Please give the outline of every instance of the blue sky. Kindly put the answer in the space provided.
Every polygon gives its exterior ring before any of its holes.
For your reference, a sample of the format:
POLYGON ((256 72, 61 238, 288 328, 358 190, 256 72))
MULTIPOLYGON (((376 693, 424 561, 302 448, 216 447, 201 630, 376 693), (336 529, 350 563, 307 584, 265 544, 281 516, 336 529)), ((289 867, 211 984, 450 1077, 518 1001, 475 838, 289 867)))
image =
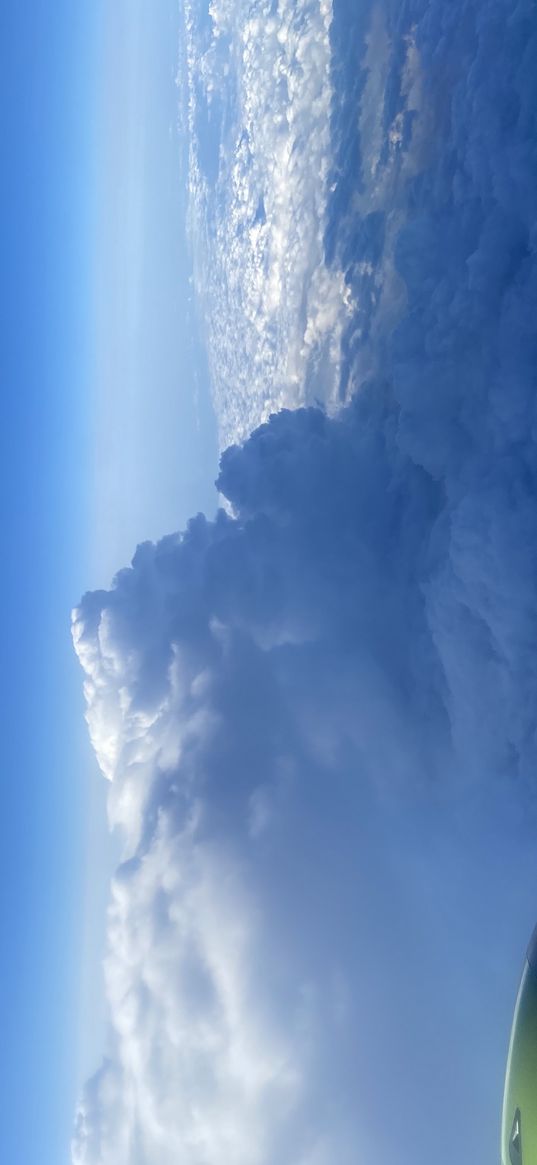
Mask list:
POLYGON ((81 706, 71 656, 68 611, 83 582, 87 563, 84 529, 87 523, 87 407, 88 377, 86 319, 89 254, 87 188, 91 180, 91 120, 88 97, 95 9, 61 4, 4 7, 2 19, 2 100, 5 150, 2 189, 4 279, 2 297, 2 520, 5 542, 1 600, 5 618, 2 695, 3 720, 2 909, 2 1158, 16 1162, 66 1160, 72 1098, 76 1088, 76 1050, 72 1020, 78 1005, 77 991, 83 837, 83 789, 79 771, 92 766, 80 722, 81 706))
POLYGON ((71 645, 69 610, 89 584, 106 583, 140 538, 161 533, 171 521, 183 485, 183 505, 210 504, 216 457, 208 407, 201 402, 206 432, 198 438, 190 384, 180 393, 182 369, 171 350, 180 303, 172 288, 185 257, 170 225, 179 193, 173 100, 176 35, 170 24, 171 4, 151 26, 155 43, 146 43, 143 5, 128 18, 127 6, 116 5, 110 16, 101 4, 74 5, 59 3, 5 8, 2 18, 2 99, 6 156, 3 167, 4 273, 2 298, 3 464, 2 519, 6 543, 1 596, 5 619, 2 696, 4 731, 4 801, 2 825, 2 1107, 0 1141, 2 1159, 28 1164, 67 1161, 77 1091, 96 1054, 101 1031, 99 976, 108 870, 103 797, 85 727, 78 669, 71 645), (122 152, 128 135, 150 133, 158 140, 149 183, 144 184, 148 158, 122 152), (138 220, 123 227, 121 203, 126 185, 145 201, 138 220), (115 281, 122 260, 136 318, 136 338, 115 281), (130 109, 133 75, 140 75, 140 51, 148 82, 135 109, 130 109), (154 432, 152 460, 139 461, 140 435, 154 432), (117 51, 127 30, 133 35, 131 50, 117 51), (204 449, 207 473, 200 470, 199 450, 204 449), (117 114, 108 134, 104 128, 114 108, 117 114), (132 424, 118 426, 128 410, 132 424), (142 255, 149 242, 149 268, 142 255))
POLYGON ((213 510, 216 503, 214 484, 217 468, 216 430, 208 397, 206 364, 196 322, 191 283, 191 262, 185 239, 186 189, 181 167, 185 141, 179 139, 177 74, 179 37, 178 5, 172 0, 155 5, 148 0, 121 0, 108 9, 100 29, 98 73, 95 84, 95 117, 98 160, 95 191, 93 315, 94 384, 91 401, 92 463, 90 468, 91 520, 94 547, 93 570, 86 585, 107 584, 113 572, 130 559, 138 540, 157 537, 183 524, 196 509, 213 510))

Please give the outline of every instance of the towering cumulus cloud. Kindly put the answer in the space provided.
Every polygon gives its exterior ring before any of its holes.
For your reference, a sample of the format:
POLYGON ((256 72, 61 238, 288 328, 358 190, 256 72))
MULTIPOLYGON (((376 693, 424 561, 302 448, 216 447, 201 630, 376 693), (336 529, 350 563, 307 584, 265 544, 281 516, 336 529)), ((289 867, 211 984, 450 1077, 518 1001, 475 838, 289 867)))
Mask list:
MULTIPOLYGON (((209 523, 199 515, 184 534, 138 548, 131 568, 120 572, 111 591, 87 595, 74 617, 74 639, 86 676, 89 728, 103 771, 110 780, 110 817, 124 837, 124 858, 113 884, 106 977, 111 1019, 108 1059, 87 1089, 79 1114, 74 1161, 203 1163, 356 1162, 375 1150, 383 1161, 425 1160, 436 1124, 444 1129, 436 1161, 448 1163, 463 1129, 468 1150, 493 1142, 491 1091, 499 1087, 499 1073, 489 1071, 490 1053, 503 1057, 505 1030, 490 1030, 497 991, 511 992, 500 951, 516 922, 510 910, 498 928, 498 911, 509 902, 505 867, 495 867, 499 848, 512 860, 521 785, 531 785, 534 763, 535 662, 529 649, 535 618, 532 482, 494 471, 494 519, 482 505, 482 483, 458 505, 447 500, 445 487, 398 448, 399 413, 390 388, 374 383, 335 421, 313 411, 279 414, 247 443, 224 454, 219 485, 236 513, 209 523), (457 1123, 446 1127, 446 1080, 457 1123)), ((532 864, 523 835, 516 852, 519 880, 532 864)))
MULTIPOLYGON (((222 457, 219 488, 229 504, 212 523, 198 515, 184 533, 141 546, 109 590, 86 595, 73 617, 73 638, 85 675, 88 725, 101 768, 110 782, 109 813, 124 850, 112 884, 105 975, 110 1021, 103 1063, 82 1094, 73 1146, 73 1165, 449 1165, 497 1159, 502 1081, 513 991, 513 960, 537 914, 535 789, 537 684, 536 193, 535 103, 537 39, 533 4, 409 2, 334 8, 329 74, 322 39, 317 73, 342 93, 332 112, 323 263, 345 281, 340 395, 350 402, 330 419, 320 410, 282 411, 222 457)), ((206 81, 232 43, 232 15, 220 3, 211 10, 224 38, 206 63, 206 81)), ((268 61, 287 51, 284 24, 274 16, 268 61)), ((321 12, 314 4, 294 34, 299 47, 321 12)), ((249 28, 242 67, 256 56, 259 30, 249 28)), ((268 196, 248 237, 262 237, 268 196)), ((318 233, 307 219, 314 264, 319 268, 318 233)))

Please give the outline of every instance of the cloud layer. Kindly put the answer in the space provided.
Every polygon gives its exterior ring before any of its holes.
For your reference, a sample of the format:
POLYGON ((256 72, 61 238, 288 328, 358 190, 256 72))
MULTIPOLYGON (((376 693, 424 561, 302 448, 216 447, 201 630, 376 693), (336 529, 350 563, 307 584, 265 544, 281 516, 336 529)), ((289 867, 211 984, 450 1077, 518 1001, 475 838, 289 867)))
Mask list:
MULTIPOLYGON (((484 1160, 497 1156, 502 1079, 517 960, 535 915, 536 630, 537 462, 535 437, 536 303, 534 98, 537 39, 534 9, 523 3, 408 3, 334 8, 328 59, 315 5, 295 31, 294 69, 301 44, 318 45, 332 103, 327 169, 316 159, 326 187, 303 233, 304 263, 318 264, 321 218, 325 268, 345 277, 340 395, 351 402, 331 419, 318 410, 283 411, 222 457, 219 487, 229 506, 213 523, 198 515, 183 534, 141 546, 109 590, 85 596, 73 619, 74 642, 84 671, 90 733, 109 786, 109 814, 125 849, 112 888, 106 982, 111 1020, 106 1058, 81 1099, 73 1150, 74 1165, 221 1165, 351 1165, 376 1158, 385 1165, 484 1160)), ((233 49, 245 68, 264 40, 239 36, 234 14, 218 7, 206 25, 206 87, 233 49)), ((249 77, 264 94, 279 55, 288 52, 283 6, 267 38, 267 54, 249 77)), ((250 138, 272 156, 270 108, 266 101, 252 115, 250 138)), ((245 434, 260 411, 254 382, 250 412, 241 405, 248 382, 243 372, 235 401, 245 434)), ((274 173, 255 229, 275 221, 278 181, 274 173)), ((243 333, 223 310, 226 342, 239 350, 243 333)), ((297 336, 304 324, 288 285, 286 300, 297 336)), ((291 254, 302 209, 285 222, 291 254)), ((248 87, 233 91, 227 100, 243 112, 248 87)), ((299 391, 287 403, 308 397, 304 368, 299 391)), ((269 400, 279 374, 272 354, 269 400)), ((239 166, 240 187, 255 199, 239 166)))
POLYGON ((304 404, 306 382, 320 398, 337 389, 341 332, 346 312, 343 274, 324 263, 323 233, 330 157, 331 59, 329 31, 332 17, 332 0, 289 0, 276 6, 269 0, 258 0, 253 4, 213 0, 208 13, 188 0, 184 8, 185 70, 184 101, 190 144, 189 171, 190 219, 198 293, 206 331, 213 389, 222 447, 244 438, 277 407, 304 404))

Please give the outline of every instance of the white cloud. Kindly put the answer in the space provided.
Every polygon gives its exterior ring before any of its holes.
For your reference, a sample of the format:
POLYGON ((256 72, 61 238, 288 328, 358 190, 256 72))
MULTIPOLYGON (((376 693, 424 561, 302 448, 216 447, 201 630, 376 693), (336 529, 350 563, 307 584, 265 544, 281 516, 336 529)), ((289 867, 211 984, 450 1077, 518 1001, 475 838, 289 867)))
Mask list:
POLYGON ((339 377, 339 347, 346 310, 345 286, 342 275, 325 267, 323 238, 330 152, 331 66, 330 42, 331 4, 328 0, 273 5, 266 0, 253 5, 215 3, 210 6, 210 35, 193 5, 185 5, 185 28, 188 41, 191 150, 190 171, 191 219, 200 297, 206 322, 213 387, 222 447, 242 438, 279 406, 304 403, 308 379, 311 396, 332 396, 339 377), (209 178, 204 157, 212 150, 209 178))
MULTIPOLYGON (((535 201, 533 123, 535 36, 530 10, 501 3, 450 8, 411 1, 378 14, 334 8, 333 44, 369 63, 334 126, 333 259, 352 289, 352 326, 346 334, 349 384, 359 390, 349 409, 332 420, 312 411, 281 412, 243 446, 224 453, 219 486, 230 510, 211 524, 199 516, 185 533, 141 548, 111 590, 84 597, 74 620, 75 643, 86 677, 89 727, 110 788, 110 816, 123 836, 124 858, 113 885, 106 978, 111 1021, 107 1058, 83 1097, 73 1154, 76 1165, 178 1165, 352 1165, 375 1157, 385 1165, 491 1159, 496 1150, 502 1078, 517 966, 535 911, 534 790, 535 786, 537 463, 535 455, 535 201), (343 165, 345 149, 355 164, 367 126, 371 134, 366 162, 377 203, 353 202, 357 174, 343 165), (383 111, 377 117, 372 69, 382 70, 383 111)), ((250 221, 255 167, 240 136, 221 164, 235 184, 216 227, 243 213, 244 238, 235 256, 248 327, 261 333, 260 364, 277 370, 282 335, 297 366, 308 326, 312 347, 336 333, 330 293, 324 315, 318 232, 322 199, 299 150, 302 65, 309 103, 326 120, 327 50, 318 6, 295 29, 285 5, 260 41, 254 19, 232 5, 214 7, 212 24, 191 30, 191 70, 205 36, 213 113, 233 53, 231 125, 237 127, 251 100, 249 139, 270 171, 271 233, 250 221), (275 312, 282 286, 293 327, 271 333, 255 278, 265 245, 274 259, 265 287, 275 312), (279 150, 267 87, 280 60, 294 103, 287 100, 279 150), (301 297, 307 262, 317 306, 301 297), (297 284, 286 263, 297 254, 297 284)), ((231 298, 213 321, 227 347, 242 345, 231 298)), ((260 408, 243 375, 234 401, 246 432, 260 408)), ((315 167, 324 178, 326 139, 315 167)))
POLYGON ((209 844, 194 843, 199 827, 192 816, 181 831, 172 828, 164 810, 150 850, 138 861, 120 871, 114 884, 109 924, 109 953, 106 969, 107 992, 113 1018, 114 1062, 119 1083, 110 1099, 117 1132, 101 1149, 103 1162, 117 1161, 119 1144, 125 1143, 125 1129, 135 1160, 144 1160, 240 1163, 263 1161, 273 1118, 293 1100, 300 1086, 289 1033, 266 1022, 250 971, 257 928, 255 914, 231 860, 209 844))
MULTIPOLYGON (((185 535, 138 548, 132 568, 120 573, 111 592, 86 596, 74 618, 80 660, 90 671, 88 719, 96 717, 110 789, 111 819, 122 829, 124 856, 113 886, 106 978, 111 1027, 107 1061, 83 1097, 74 1150, 76 1165, 108 1165, 124 1156, 131 1162, 247 1165, 292 1161, 355 1164, 358 1144, 365 1161, 375 1146, 382 1160, 404 1161, 425 1151, 446 1104, 443 1080, 450 1078, 450 1102, 462 1114, 438 1154, 439 1165, 449 1162, 461 1135, 475 1152, 495 1112, 513 984, 505 946, 524 939, 532 914, 531 885, 536 872, 529 833, 520 834, 521 800, 504 777, 530 779, 533 763, 524 717, 513 714, 529 676, 520 632, 494 670, 464 618, 446 632, 446 613, 458 610, 460 584, 477 613, 472 553, 462 552, 452 579, 449 542, 438 542, 446 501, 436 483, 397 448, 392 402, 373 387, 337 422, 311 412, 283 413, 223 459, 220 484, 237 517, 194 521, 185 535), (517 903, 497 857, 499 840, 511 860, 516 852, 517 903), (491 1016, 499 1002, 505 1017, 491 1031, 491 1016), (440 1076, 430 1073, 442 1047, 440 1076)), ((489 634, 499 633, 508 569, 489 608, 489 634)))

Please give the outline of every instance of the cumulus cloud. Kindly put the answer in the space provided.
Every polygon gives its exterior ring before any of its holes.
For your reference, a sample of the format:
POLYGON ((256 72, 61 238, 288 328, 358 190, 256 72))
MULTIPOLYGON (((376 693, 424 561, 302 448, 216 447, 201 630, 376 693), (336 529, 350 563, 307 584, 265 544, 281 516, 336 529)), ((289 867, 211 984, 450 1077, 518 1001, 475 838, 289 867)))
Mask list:
MULTIPOLYGON (((140 548, 109 590, 85 596, 73 617, 73 638, 85 675, 88 724, 101 767, 110 784, 109 815, 122 840, 123 857, 112 886, 105 979, 111 1019, 105 1059, 81 1099, 73 1148, 75 1165, 217 1165, 352 1165, 375 1158, 386 1164, 491 1160, 497 1152, 502 1081, 517 959, 535 915, 535 800, 537 661, 535 373, 534 105, 536 30, 532 6, 501 3, 446 6, 410 1, 381 7, 335 5, 331 27, 330 92, 343 89, 333 108, 323 261, 344 273, 352 313, 343 337, 342 393, 353 400, 332 419, 316 410, 283 411, 222 457, 219 487, 229 507, 212 522, 199 515, 184 532, 140 548)), ((236 42, 235 8, 218 5, 204 31, 216 112, 227 53, 236 42)), ((276 21, 273 47, 286 45, 276 21)))
MULTIPOLYGON (((532 292, 524 284, 532 265, 535 212, 535 149, 531 114, 535 87, 530 62, 536 40, 532 6, 474 2, 447 6, 418 2, 357 5, 338 0, 331 28, 333 102, 329 191, 325 213, 325 257, 332 270, 344 273, 350 310, 342 338, 340 396, 347 399, 369 375, 398 376, 400 398, 413 396, 422 427, 429 422, 432 456, 436 445, 448 450, 444 421, 448 399, 458 407, 448 379, 454 375, 477 409, 495 377, 512 382, 511 394, 522 391, 513 367, 500 368, 499 361, 519 359, 530 362, 522 301, 529 303, 532 292)), ((529 383, 527 362, 523 381, 529 383)))
POLYGON ((324 264, 323 234, 330 152, 331 62, 330 44, 331 0, 301 0, 274 5, 268 0, 237 4, 214 0, 207 15, 188 0, 184 9, 189 81, 184 90, 190 133, 189 196, 197 284, 207 337, 212 383, 222 448, 244 437, 282 404, 299 405, 316 394, 323 399, 338 386, 341 331, 347 310, 343 274, 324 264))
MULTIPOLYGON (((110 786, 110 821, 121 829, 125 854, 113 885, 106 978, 111 1020, 107 1061, 86 1092, 79 1114, 73 1160, 84 1165, 118 1160, 209 1163, 354 1162, 376 1150, 386 1162, 424 1155, 435 1123, 445 1121, 446 1079, 458 1120, 436 1160, 448 1162, 462 1134, 477 1153, 503 1066, 505 1026, 490 1030, 497 992, 509 1007, 513 985, 501 949, 529 915, 526 890, 514 916, 497 854, 500 843, 510 852, 520 823, 520 801, 502 778, 508 749, 512 775, 530 782, 534 757, 528 754, 525 723, 515 705, 527 664, 524 648, 490 668, 480 635, 471 636, 467 592, 474 575, 474 553, 460 553, 457 583, 439 567, 451 561, 443 487, 398 448, 397 407, 389 390, 373 383, 337 421, 315 411, 283 412, 223 458, 219 485, 236 515, 194 519, 185 534, 138 548, 131 568, 120 572, 111 591, 86 596, 73 618, 75 643, 86 674, 89 727, 110 786), (496 1060, 492 1076, 482 1063, 488 1049, 496 1060), (461 679, 453 682, 457 646, 461 679), (505 922, 498 928, 499 905, 506 907, 505 922)), ((519 836, 518 875, 535 873, 528 839, 519 836)), ((499 651, 493 606, 486 631, 499 651)))

